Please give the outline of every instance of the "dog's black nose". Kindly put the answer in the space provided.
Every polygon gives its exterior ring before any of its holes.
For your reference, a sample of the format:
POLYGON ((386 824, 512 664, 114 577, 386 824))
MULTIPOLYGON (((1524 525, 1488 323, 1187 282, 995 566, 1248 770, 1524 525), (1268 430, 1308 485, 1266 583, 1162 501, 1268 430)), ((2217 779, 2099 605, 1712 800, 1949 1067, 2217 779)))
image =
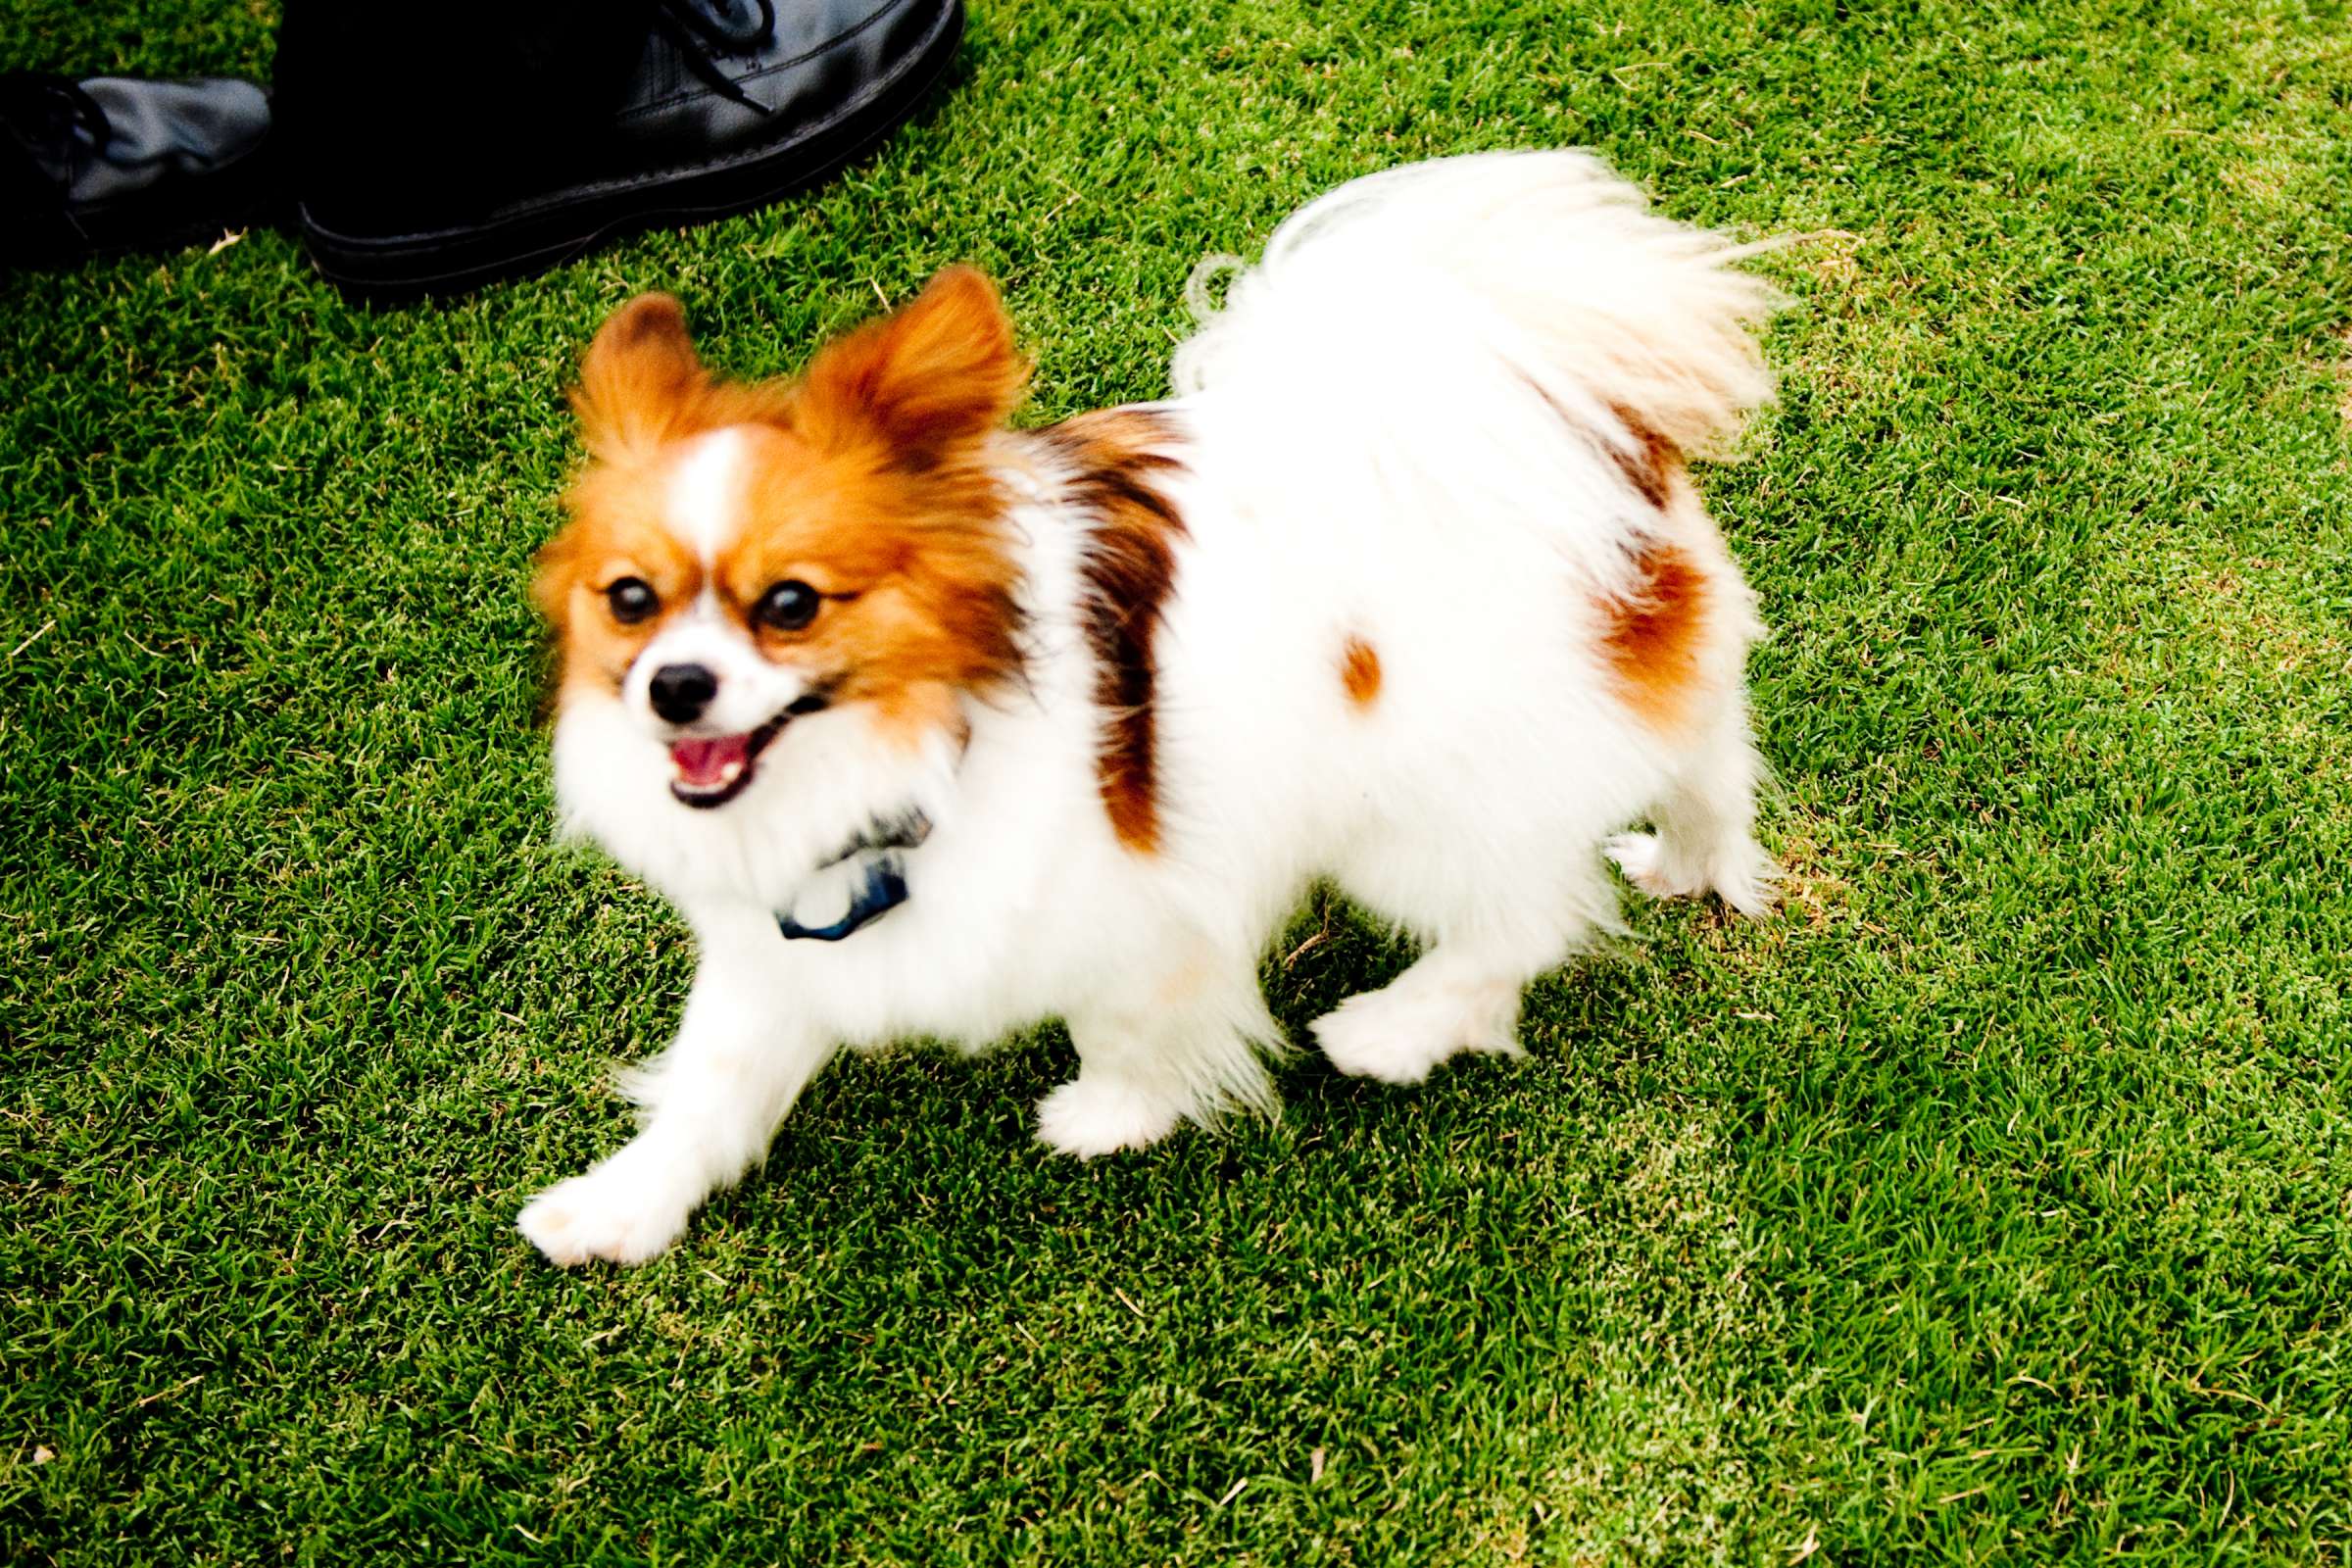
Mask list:
POLYGON ((659 715, 671 723, 682 724, 694 722, 717 694, 718 678, 708 668, 700 664, 682 663, 660 666, 651 676, 649 687, 651 704, 659 715))

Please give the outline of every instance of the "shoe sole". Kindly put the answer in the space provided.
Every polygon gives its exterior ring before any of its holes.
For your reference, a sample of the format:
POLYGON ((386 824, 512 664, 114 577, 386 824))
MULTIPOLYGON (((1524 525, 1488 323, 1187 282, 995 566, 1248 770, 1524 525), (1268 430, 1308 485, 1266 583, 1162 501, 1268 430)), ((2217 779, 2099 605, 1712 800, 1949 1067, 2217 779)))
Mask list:
POLYGON ((934 33, 908 57, 900 72, 821 129, 787 145, 762 149, 720 164, 558 196, 537 207, 463 226, 411 235, 353 237, 328 230, 302 208, 299 221, 316 270, 340 289, 387 302, 463 291, 494 280, 546 270, 627 234, 672 222, 697 223, 761 207, 821 181, 873 147, 910 117, 952 64, 961 39, 964 17, 960 3, 946 6, 934 33))

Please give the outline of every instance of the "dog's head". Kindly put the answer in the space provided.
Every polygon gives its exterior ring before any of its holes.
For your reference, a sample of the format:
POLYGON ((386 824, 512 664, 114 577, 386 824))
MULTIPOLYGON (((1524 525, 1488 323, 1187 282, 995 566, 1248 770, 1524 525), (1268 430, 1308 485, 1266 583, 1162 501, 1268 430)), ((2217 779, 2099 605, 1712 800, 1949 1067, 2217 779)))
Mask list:
POLYGON ((995 288, 976 270, 949 269, 905 308, 825 347, 799 380, 755 386, 716 379, 700 363, 676 300, 645 294, 618 310, 591 343, 573 398, 590 462, 567 497, 569 525, 539 553, 534 594, 561 646, 560 706, 616 704, 648 745, 668 751, 671 794, 691 807, 720 808, 752 784, 761 751, 794 719, 831 706, 871 704, 876 722, 916 735, 955 720, 959 691, 986 691, 1018 675, 1017 573, 1004 546, 1002 499, 984 451, 1018 400, 1025 374, 995 288))

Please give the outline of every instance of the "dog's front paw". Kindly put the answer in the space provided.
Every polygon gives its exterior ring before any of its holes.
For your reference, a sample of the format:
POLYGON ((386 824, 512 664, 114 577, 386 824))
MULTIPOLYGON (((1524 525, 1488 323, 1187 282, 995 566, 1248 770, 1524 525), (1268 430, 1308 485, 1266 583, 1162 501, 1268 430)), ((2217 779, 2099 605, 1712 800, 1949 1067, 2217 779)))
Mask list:
POLYGON ((1140 1150, 1169 1135, 1181 1120, 1181 1111, 1174 1105, 1116 1079, 1080 1077, 1055 1089, 1038 1103, 1038 1141, 1062 1153, 1088 1159, 1125 1150, 1140 1150))
POLYGON ((516 1228, 552 1261, 563 1266, 575 1266, 597 1258, 631 1265, 648 1261, 665 1251, 682 1234, 692 1206, 610 1164, 589 1173, 558 1184, 537 1195, 518 1215, 516 1228))

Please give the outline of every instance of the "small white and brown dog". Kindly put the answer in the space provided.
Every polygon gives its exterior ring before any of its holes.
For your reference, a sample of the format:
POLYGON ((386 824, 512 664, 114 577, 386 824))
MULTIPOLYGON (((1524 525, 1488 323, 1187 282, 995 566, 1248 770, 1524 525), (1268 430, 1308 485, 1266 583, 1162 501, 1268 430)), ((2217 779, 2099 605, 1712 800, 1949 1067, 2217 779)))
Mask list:
POLYGON ((1642 890, 1764 908, 1773 868, 1750 835, 1757 774, 1741 668, 1759 628, 1752 598, 1683 468, 1684 454, 1722 452, 1770 388, 1751 330, 1776 302, 1732 242, 1668 220, 1590 155, 1530 151, 1431 162, 1352 182, 1294 216, 1175 358, 1176 400, 1009 430, 1026 372, 994 287, 971 270, 945 270, 911 304, 823 348, 797 382, 746 386, 705 371, 673 299, 649 294, 620 309, 588 349, 575 401, 589 460, 535 586, 563 653, 554 767, 564 820, 668 897, 695 932, 700 961, 674 1044, 628 1079, 644 1124, 626 1148, 528 1203, 519 1228, 554 1261, 640 1261, 665 1250, 706 1197, 759 1161, 797 1096, 835 1052, 920 1034, 979 1047, 1043 1018, 1066 1019, 1080 1071, 1040 1102, 1038 1138, 1080 1157, 1138 1148, 1235 1108, 1273 1108, 1264 1056, 1282 1046, 1258 989, 1260 956, 1320 877, 1426 945, 1409 970, 1314 1023, 1318 1046, 1342 1071, 1411 1084, 1459 1052, 1513 1053, 1522 989, 1614 920, 1606 853, 1642 890))

